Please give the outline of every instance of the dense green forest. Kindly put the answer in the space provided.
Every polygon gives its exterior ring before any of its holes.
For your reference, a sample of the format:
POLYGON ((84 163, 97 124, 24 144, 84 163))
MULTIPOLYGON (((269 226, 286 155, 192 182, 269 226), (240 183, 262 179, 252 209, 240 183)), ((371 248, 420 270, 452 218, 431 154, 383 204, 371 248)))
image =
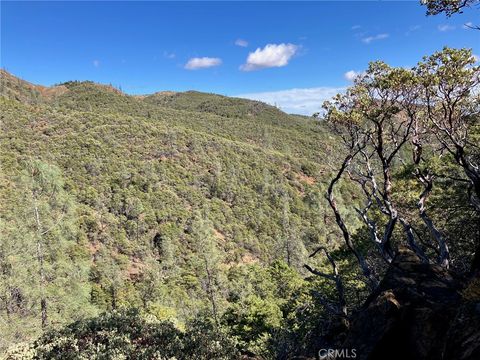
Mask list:
MULTIPOLYGON (((297 322, 305 336, 311 336, 310 323, 303 323, 309 313, 318 311, 312 292, 319 280, 306 278, 303 265, 309 252, 329 235, 333 218, 322 203, 328 180, 337 160, 336 137, 324 124, 310 118, 288 115, 271 106, 262 103, 193 92, 143 97, 128 96, 113 88, 88 82, 71 82, 47 89, 32 85, 2 71, 2 171, 1 175, 2 225, 2 328, 1 348, 34 338, 42 332, 107 311, 138 308, 142 314, 173 322, 179 330, 198 318, 217 326, 227 326, 235 332, 235 338, 248 352, 266 352, 274 331, 280 333, 289 322, 297 322)), ((350 193, 339 188, 339 193, 348 198, 350 193)), ((330 238, 329 243, 334 248, 337 241, 330 238)), ((346 216, 354 217, 353 211, 345 211, 346 216)))
POLYGON ((479 145, 480 133, 478 88, 480 70, 469 50, 445 49, 420 61, 413 69, 393 68, 382 62, 372 63, 349 90, 325 104, 324 119, 289 115, 264 103, 195 92, 159 93, 148 96, 129 96, 111 86, 74 81, 47 88, 20 80, 7 72, 1 71, 0 274, 0 351, 9 359, 31 358, 52 359, 166 359, 291 358, 296 355, 314 357, 319 348, 340 340, 348 327, 348 318, 376 288, 391 263, 405 247, 426 264, 434 264, 461 277, 464 297, 477 301, 479 287, 464 280, 480 269, 479 235, 480 207, 479 145))

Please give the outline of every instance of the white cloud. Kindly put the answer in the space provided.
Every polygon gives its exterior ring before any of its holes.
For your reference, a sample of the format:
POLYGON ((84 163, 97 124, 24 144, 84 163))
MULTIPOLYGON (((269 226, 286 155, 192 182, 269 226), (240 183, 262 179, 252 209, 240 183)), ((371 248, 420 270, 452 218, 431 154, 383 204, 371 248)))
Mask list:
POLYGON ((218 66, 222 64, 222 60, 220 58, 202 57, 200 58, 192 58, 185 64, 184 68, 190 70, 195 70, 204 68, 208 68, 218 66))
POLYGON ((475 54, 472 54, 473 57, 475 62, 477 63, 480 62, 480 56, 475 54))
POLYGON ((163 56, 168 59, 174 59, 176 56, 176 54, 172 52, 164 51, 163 56))
POLYGON ((355 25, 351 27, 351 30, 357 30, 361 28, 361 26, 359 25, 355 25))
POLYGON ((273 105, 277 105, 283 112, 305 115, 309 116, 316 112, 322 111, 322 105, 325 100, 328 100, 340 92, 345 91, 345 88, 318 87, 316 88, 297 88, 286 90, 245 94, 237 95, 237 97, 261 101, 273 105))
POLYGON ((467 22, 461 27, 464 29, 470 29, 474 26, 472 22, 467 22))
POLYGON ((344 75, 344 78, 349 81, 353 81, 359 76, 363 74, 362 72, 358 72, 353 70, 349 70, 351 71, 347 71, 344 75))
POLYGON ((369 44, 374 41, 381 40, 385 39, 389 37, 389 34, 387 33, 383 33, 372 36, 370 36, 363 38, 362 37, 362 42, 369 44))
POLYGON ((446 24, 441 24, 443 25, 438 25, 438 30, 442 32, 450 31, 455 29, 455 26, 450 25, 446 24))
POLYGON ((240 69, 244 71, 251 71, 273 67, 282 67, 287 65, 289 61, 295 54, 298 50, 300 48, 296 45, 288 43, 288 44, 283 43, 281 44, 267 44, 263 49, 257 48, 254 52, 250 52, 245 64, 241 65, 240 69))
POLYGON ((94 67, 98 68, 100 65, 100 61, 98 60, 93 60, 92 64, 93 64, 94 67))
POLYGON ((247 47, 249 43, 248 42, 248 41, 242 39, 238 39, 235 41, 235 45, 242 47, 247 47))
POLYGON ((421 29, 421 26, 419 25, 412 25, 414 26, 410 26, 408 30, 405 34, 408 36, 412 33, 416 31, 421 29))

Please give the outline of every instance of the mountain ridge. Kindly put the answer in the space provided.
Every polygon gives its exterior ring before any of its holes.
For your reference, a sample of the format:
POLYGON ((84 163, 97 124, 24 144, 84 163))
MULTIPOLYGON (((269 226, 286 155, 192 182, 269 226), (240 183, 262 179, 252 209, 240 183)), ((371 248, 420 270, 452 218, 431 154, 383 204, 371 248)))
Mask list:
MULTIPOLYGON (((70 82, 60 85, 68 90, 47 99, 32 85, 12 77, 2 77, 0 104, 2 111, 0 140, 2 171, 0 178, 0 193, 6 211, 0 215, 5 234, 7 252, 22 243, 25 249, 16 260, 11 277, 23 294, 27 288, 32 289, 20 305, 30 311, 11 313, 13 318, 35 324, 40 320, 37 304, 41 288, 36 276, 28 275, 28 268, 37 269, 33 240, 35 225, 30 218, 34 188, 59 184, 57 201, 67 201, 57 210, 70 209, 56 232, 44 240, 53 252, 48 260, 51 265, 48 285, 49 292, 63 294, 58 285, 66 280, 65 273, 57 270, 57 262, 80 269, 78 281, 67 293, 75 295, 80 308, 64 304, 73 300, 62 295, 50 303, 50 326, 59 326, 106 311, 127 307, 137 307, 162 319, 166 317, 183 326, 196 316, 212 313, 212 302, 219 316, 238 307, 270 312, 278 325, 290 310, 282 309, 291 293, 275 294, 271 272, 278 267, 295 281, 295 288, 311 302, 310 283, 303 279, 303 264, 310 249, 327 237, 327 228, 318 219, 329 221, 325 208, 317 205, 326 190, 326 179, 335 161, 335 138, 323 123, 310 118, 292 116, 260 103, 195 92, 177 95, 165 106, 124 94, 109 87, 88 82, 70 82), (68 257, 55 260, 59 244, 67 248, 60 251, 68 257), (261 109, 250 116, 246 115, 251 108, 261 109), (216 288, 213 301, 208 286, 216 288), (65 311, 71 308, 78 309, 72 314, 65 311), (253 273, 257 278, 253 284, 250 278, 253 273), (19 241, 16 234, 26 234, 19 241), (216 280, 208 285, 210 276, 216 280)), ((1 328, 5 335, 0 343, 3 350, 21 337, 26 340, 35 338, 41 329, 41 325, 19 331, 1 328)), ((40 198, 42 223, 56 225, 55 216, 48 210, 56 207, 51 198, 40 198)))
MULTIPOLYGON (((270 110, 277 110, 277 115, 281 113, 288 115, 277 108, 273 106, 260 101, 222 95, 214 93, 203 92, 195 90, 178 91, 164 90, 159 91, 149 94, 134 95, 125 93, 122 89, 109 84, 98 83, 90 80, 71 80, 49 86, 42 85, 33 83, 16 76, 4 69, 0 69, 1 86, 5 88, 11 88, 14 82, 19 89, 24 88, 33 91, 47 100, 51 100, 56 96, 61 95, 76 85, 88 85, 102 89, 121 95, 141 100, 146 100, 152 104, 159 100, 163 105, 185 110, 185 107, 175 106, 175 98, 186 98, 191 101, 197 97, 201 99, 200 104, 195 105, 202 105, 202 99, 205 103, 210 100, 215 99, 232 100, 244 105, 248 104, 253 107, 255 106, 270 110)), ((303 117, 302 115, 298 115, 290 114, 294 116, 303 117)), ((4 92, 4 95, 9 95, 4 92)))

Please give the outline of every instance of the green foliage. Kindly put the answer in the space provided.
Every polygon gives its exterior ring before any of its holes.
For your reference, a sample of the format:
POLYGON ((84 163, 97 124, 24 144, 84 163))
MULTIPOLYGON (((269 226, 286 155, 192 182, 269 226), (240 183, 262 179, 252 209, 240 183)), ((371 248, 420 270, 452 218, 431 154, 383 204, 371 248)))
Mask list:
POLYGON ((172 93, 170 92, 158 93, 145 97, 145 101, 151 103, 179 110, 186 110, 198 112, 203 112, 216 114, 228 118, 251 118, 260 116, 263 120, 278 121, 282 119, 287 119, 288 115, 280 111, 274 107, 261 102, 237 98, 232 98, 214 94, 209 94, 193 91, 189 91, 182 93, 172 93))
MULTIPOLYGON (((325 237, 326 229, 318 220, 327 216, 317 200, 322 199, 330 167, 323 160, 336 161, 335 138, 316 120, 285 114, 271 106, 247 100, 187 92, 162 103, 155 94, 150 98, 128 96, 112 87, 86 82, 70 82, 43 90, 3 72, 0 105, 2 111, 0 193, 3 206, 0 221, 9 230, 2 233, 2 243, 12 247, 0 253, 0 258, 12 272, 1 278, 2 298, 15 299, 7 290, 9 282, 38 293, 37 275, 29 277, 37 262, 33 252, 22 252, 20 243, 33 250, 36 242, 30 225, 23 220, 28 212, 27 163, 33 158, 52 174, 47 179, 58 181, 55 207, 46 200, 44 212, 52 226, 63 212, 61 224, 43 240, 56 245, 50 249, 55 256, 48 259, 48 271, 55 275, 48 291, 51 297, 51 325, 60 326, 101 311, 113 311, 134 307, 184 329, 195 319, 204 317, 217 329, 223 329, 225 312, 231 311, 239 324, 250 316, 239 311, 246 298, 252 314, 263 314, 263 320, 248 334, 235 334, 251 348, 266 353, 270 336, 264 332, 281 328, 291 290, 284 288, 292 276, 301 282, 303 260, 308 250, 325 237), (291 264, 283 270, 285 283, 264 271, 278 260, 291 264), (38 90, 39 101, 28 101, 29 88, 38 90), (277 284, 286 291, 274 295, 277 284)), ((33 294, 26 298, 35 310, 31 315, 18 310, 0 344, 0 351, 12 344, 32 339, 41 333, 38 296, 33 294)), ((11 315, 2 300, 0 315, 4 321, 11 315)))
POLYGON ((2 271, 0 290, 6 322, 1 325, 2 338, 0 346, 5 346, 12 338, 24 339, 40 333, 40 323, 48 328, 61 325, 96 312, 89 302, 90 287, 88 280, 89 259, 84 242, 80 239, 74 199, 67 193, 59 168, 36 160, 29 160, 23 165, 24 169, 14 179, 14 185, 5 193, 6 199, 2 220, 2 238, 0 244, 0 267, 2 271), (11 326, 11 323, 18 324, 21 328, 11 326))
POLYGON ((103 314, 98 317, 73 323, 63 329, 50 331, 45 334, 31 345, 18 346, 8 351, 5 359, 11 360, 18 359, 143 359, 197 359, 201 360, 218 359, 236 359, 236 352, 231 342, 220 334, 216 334, 208 323, 195 322, 191 324, 185 332, 179 330, 171 322, 158 320, 150 316, 142 316, 136 309, 126 311, 117 311, 103 314))
POLYGON ((282 314, 278 305, 269 298, 263 299, 256 295, 250 295, 240 303, 232 306, 226 311, 224 318, 225 324, 230 330, 233 336, 238 339, 239 344, 241 348, 252 353, 265 356, 267 345, 272 333, 280 328, 282 314))
POLYGON ((427 15, 436 15, 441 13, 445 13, 445 15, 450 16, 457 13, 462 13, 463 9, 467 7, 473 7, 478 4, 478 0, 421 0, 421 3, 427 7, 427 15))
MULTIPOLYGON (((429 198, 429 214, 448 237, 458 239, 451 246, 454 265, 471 257, 477 215, 468 204, 468 186, 452 155, 439 157, 434 148, 441 136, 424 138, 425 145, 421 165, 414 165, 405 160, 414 145, 409 136, 404 143, 400 135, 405 127, 399 102, 413 98, 414 109, 418 111, 417 87, 471 87, 468 77, 474 70, 469 51, 445 50, 424 60, 415 70, 393 68, 382 62, 373 62, 352 88, 326 105, 328 124, 313 119, 288 115, 267 104, 197 92, 169 93, 132 97, 114 88, 89 82, 70 82, 45 90, 2 73, 0 156, 0 200, 2 204, 0 255, 0 317, 11 325, 1 327, 0 351, 24 341, 30 345, 9 349, 9 358, 121 358, 234 359, 241 354, 266 358, 287 359, 297 355, 314 356, 332 327, 338 326, 336 315, 332 318, 329 303, 337 300, 336 285, 328 279, 307 277, 303 265, 307 262, 324 273, 333 271, 324 259, 306 257, 320 245, 328 246, 338 266, 350 311, 366 297, 366 288, 352 255, 339 245, 341 237, 324 197, 328 183, 346 154, 374 134, 380 123, 386 127, 381 151, 393 154, 389 162, 390 185, 385 187, 389 202, 414 226, 420 239, 429 239, 429 230, 417 218, 417 203, 421 186, 412 176, 413 171, 433 170, 438 178, 429 198), (41 328, 40 303, 45 297, 50 305, 49 326, 41 328), (31 215, 36 206, 42 216, 42 230, 31 215), (35 248, 43 246, 43 266, 35 248), (39 277, 41 267, 48 276, 39 277), (397 153, 398 143, 405 144, 397 153)), ((338 182, 333 194, 356 247, 379 276, 386 264, 376 255, 367 224, 361 221, 355 208, 364 206, 364 190, 346 177, 338 182)), ((368 208, 368 217, 382 230, 388 220, 377 200, 368 208)), ((478 118, 471 116, 462 123, 474 141, 479 138, 478 118)), ((365 172, 364 161, 355 158, 349 170, 351 176, 365 172)), ((392 237, 394 245, 405 242, 404 235, 397 225, 392 237)), ((371 155, 372 173, 381 174, 382 162, 371 155)), ((467 157, 479 159, 474 145, 466 142, 467 157)), ((464 109, 475 103, 457 102, 464 109)), ((373 154, 371 143, 362 149, 373 154)), ((379 177, 378 186, 383 187, 386 180, 379 177)), ((432 245, 428 256, 439 251, 432 245)))

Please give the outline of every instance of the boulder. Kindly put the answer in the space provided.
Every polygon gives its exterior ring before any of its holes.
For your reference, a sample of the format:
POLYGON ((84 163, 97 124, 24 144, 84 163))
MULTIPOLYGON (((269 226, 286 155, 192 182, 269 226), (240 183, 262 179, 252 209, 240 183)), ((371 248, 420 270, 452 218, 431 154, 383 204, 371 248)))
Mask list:
POLYGON ((382 360, 387 359, 411 359, 434 360, 451 359, 474 360, 480 359, 480 298, 466 298, 462 292, 465 283, 454 277, 451 273, 437 265, 423 263, 412 251, 404 248, 399 251, 378 287, 368 298, 362 308, 353 315, 350 328, 342 345, 343 349, 355 349, 356 359, 382 360))

